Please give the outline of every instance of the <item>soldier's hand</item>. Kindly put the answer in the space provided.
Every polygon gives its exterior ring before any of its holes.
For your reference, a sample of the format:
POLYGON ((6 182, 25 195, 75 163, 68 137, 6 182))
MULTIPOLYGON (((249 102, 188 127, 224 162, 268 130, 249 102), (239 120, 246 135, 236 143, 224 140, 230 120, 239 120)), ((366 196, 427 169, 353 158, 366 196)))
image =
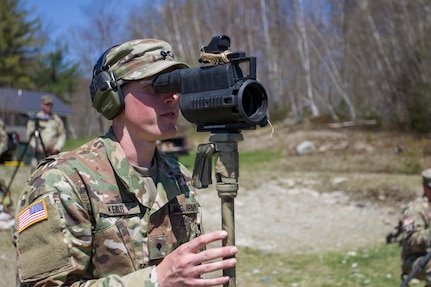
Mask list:
POLYGON ((222 276, 214 278, 201 278, 202 274, 225 269, 236 266, 236 258, 230 258, 223 260, 217 260, 232 256, 238 252, 236 246, 229 246, 212 248, 199 252, 202 248, 210 243, 224 239, 228 236, 226 231, 215 231, 198 237, 189 242, 182 245, 165 257, 161 263, 156 268, 159 286, 166 287, 173 286, 177 287, 190 286, 218 286, 226 283, 230 280, 228 276, 222 276))

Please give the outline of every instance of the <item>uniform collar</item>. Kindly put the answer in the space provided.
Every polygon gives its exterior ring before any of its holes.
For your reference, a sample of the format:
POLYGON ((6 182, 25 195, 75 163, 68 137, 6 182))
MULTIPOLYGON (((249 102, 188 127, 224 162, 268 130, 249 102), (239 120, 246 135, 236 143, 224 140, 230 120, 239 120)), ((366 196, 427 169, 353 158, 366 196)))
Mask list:
POLYGON ((159 209, 180 193, 180 190, 176 178, 172 175, 172 171, 156 149, 155 158, 157 169, 157 173, 158 181, 156 186, 151 177, 142 177, 134 168, 127 159, 123 150, 111 127, 107 133, 102 139, 106 150, 107 157, 115 173, 128 191, 133 193, 141 204, 155 211, 159 209))

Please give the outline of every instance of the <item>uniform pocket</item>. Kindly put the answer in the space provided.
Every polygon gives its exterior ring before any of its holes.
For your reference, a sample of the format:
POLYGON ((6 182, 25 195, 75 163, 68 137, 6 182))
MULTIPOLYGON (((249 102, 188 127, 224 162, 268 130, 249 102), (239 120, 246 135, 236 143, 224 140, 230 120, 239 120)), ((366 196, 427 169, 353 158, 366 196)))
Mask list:
POLYGON ((170 219, 172 226, 172 230, 177 240, 177 245, 183 244, 200 235, 200 230, 198 224, 199 206, 197 202, 193 202, 189 203, 180 201, 180 202, 170 205, 170 219))
POLYGON ((125 275, 139 268, 137 254, 135 250, 135 246, 142 246, 143 241, 140 224, 140 217, 136 214, 123 214, 120 216, 113 216, 104 212, 110 208, 99 206, 100 216, 97 220, 96 224, 96 228, 93 234, 93 258, 94 272, 96 276, 105 276, 113 271, 120 275, 125 275))
POLYGON ((188 242, 192 239, 200 235, 200 230, 198 222, 198 217, 200 213, 199 209, 199 205, 197 202, 185 197, 184 195, 179 195, 170 202, 163 206, 158 210, 151 214, 148 225, 148 240, 147 245, 150 262, 151 265, 164 257, 182 244, 188 242))

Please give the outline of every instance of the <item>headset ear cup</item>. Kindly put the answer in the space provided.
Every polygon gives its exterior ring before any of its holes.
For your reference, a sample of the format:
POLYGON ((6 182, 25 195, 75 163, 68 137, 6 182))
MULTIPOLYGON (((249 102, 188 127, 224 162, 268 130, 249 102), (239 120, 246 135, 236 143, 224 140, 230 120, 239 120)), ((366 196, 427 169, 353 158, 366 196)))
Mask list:
POLYGON ((115 80, 112 78, 110 73, 106 71, 102 71, 94 77, 90 86, 90 89, 93 105, 99 113, 109 120, 113 119, 116 116, 123 110, 124 106, 124 100, 121 89, 117 84, 115 80))

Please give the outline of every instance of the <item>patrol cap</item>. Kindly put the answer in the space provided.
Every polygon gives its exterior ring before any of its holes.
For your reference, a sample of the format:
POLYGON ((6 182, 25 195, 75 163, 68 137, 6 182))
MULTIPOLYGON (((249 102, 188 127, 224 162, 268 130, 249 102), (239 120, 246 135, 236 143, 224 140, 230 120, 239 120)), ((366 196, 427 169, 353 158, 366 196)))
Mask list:
POLYGON ((423 185, 430 189, 431 189, 431 169, 425 169, 422 173, 423 185))
POLYGON ((107 54, 104 66, 109 65, 110 69, 113 73, 116 80, 121 86, 126 81, 143 79, 157 74, 171 67, 178 69, 191 68, 186 64, 175 60, 171 45, 163 40, 151 39, 139 39, 135 40, 129 41, 117 46, 112 47, 107 54))
POLYGON ((47 95, 43 95, 42 97, 41 95, 41 102, 44 104, 53 104, 53 100, 51 96, 47 95))

